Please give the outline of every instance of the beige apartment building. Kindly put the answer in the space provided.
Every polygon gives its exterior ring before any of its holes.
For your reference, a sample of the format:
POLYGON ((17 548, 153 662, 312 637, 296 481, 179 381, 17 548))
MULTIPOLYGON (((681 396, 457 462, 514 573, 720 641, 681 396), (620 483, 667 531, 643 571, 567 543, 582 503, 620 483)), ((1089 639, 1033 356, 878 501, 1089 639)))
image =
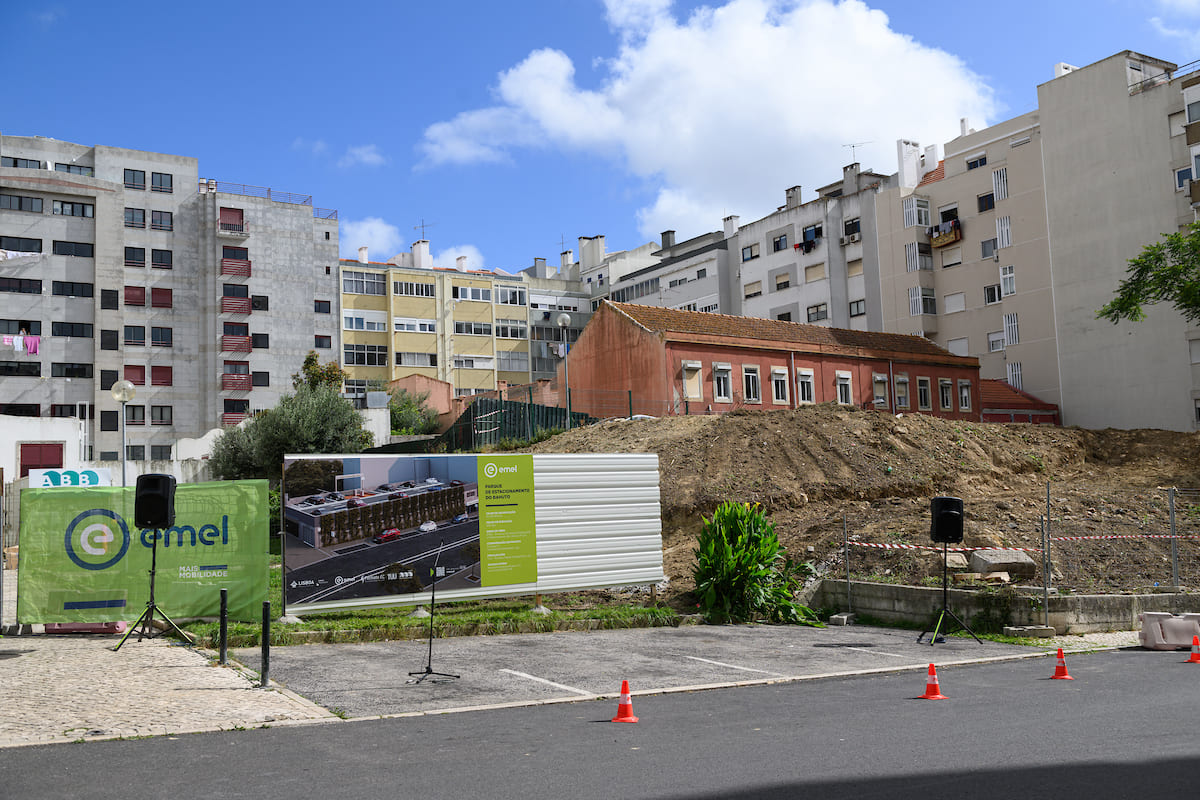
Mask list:
POLYGON ((1038 109, 975 132, 963 121, 962 135, 946 143, 944 157, 909 140, 898 142, 899 180, 878 197, 880 276, 884 331, 924 334, 955 354, 979 357, 982 378, 1001 379, 1061 408, 1063 424, 1095 428, 1153 427, 1189 431, 1200 427, 1200 333, 1168 305, 1150 307, 1145 322, 1114 325, 1096 318, 1096 311, 1112 298, 1128 264, 1146 246, 1194 221, 1192 177, 1200 172, 1200 74, 1176 75, 1176 65, 1127 50, 1084 68, 1056 65, 1054 78, 1038 87, 1038 109))

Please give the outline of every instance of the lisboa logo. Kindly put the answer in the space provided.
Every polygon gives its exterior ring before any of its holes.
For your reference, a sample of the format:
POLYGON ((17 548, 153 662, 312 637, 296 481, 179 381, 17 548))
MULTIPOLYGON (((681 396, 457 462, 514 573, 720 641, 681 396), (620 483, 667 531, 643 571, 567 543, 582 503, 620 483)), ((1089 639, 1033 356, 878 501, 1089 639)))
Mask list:
POLYGON ((498 466, 494 463, 487 463, 484 467, 484 473, 485 477, 489 478, 493 478, 497 476, 498 470, 498 466))
POLYGON ((103 570, 116 564, 128 551, 131 539, 130 531, 124 519, 115 512, 105 509, 91 509, 76 516, 67 528, 65 538, 65 549, 70 559, 81 568, 89 570, 103 570))

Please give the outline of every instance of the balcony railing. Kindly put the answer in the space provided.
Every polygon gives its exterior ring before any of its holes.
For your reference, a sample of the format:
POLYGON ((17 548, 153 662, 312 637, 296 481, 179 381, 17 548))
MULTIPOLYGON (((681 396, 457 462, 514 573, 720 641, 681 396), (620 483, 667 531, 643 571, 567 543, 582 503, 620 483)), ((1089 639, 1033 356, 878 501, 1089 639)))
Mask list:
POLYGON ((223 390, 238 391, 252 390, 252 376, 244 374, 224 373, 221 379, 221 387, 223 390))
POLYGON ((250 232, 250 225, 246 222, 241 222, 237 223, 231 222, 219 222, 218 233, 219 235, 243 238, 248 236, 250 232))
POLYGON ((960 241, 962 238, 961 223, 956 219, 936 225, 929 229, 930 242, 933 247, 940 247, 960 241))
POLYGON ((251 262, 248 260, 221 258, 221 274, 230 276, 251 277, 251 262))
POLYGON ((251 314, 251 302, 250 298, 230 297, 221 297, 221 312, 241 314, 251 314))
POLYGON ((223 426, 235 426, 248 418, 248 413, 242 412, 224 412, 222 415, 222 422, 223 426))
POLYGON ((222 335, 221 344, 221 352, 252 352, 251 337, 247 335, 222 335))

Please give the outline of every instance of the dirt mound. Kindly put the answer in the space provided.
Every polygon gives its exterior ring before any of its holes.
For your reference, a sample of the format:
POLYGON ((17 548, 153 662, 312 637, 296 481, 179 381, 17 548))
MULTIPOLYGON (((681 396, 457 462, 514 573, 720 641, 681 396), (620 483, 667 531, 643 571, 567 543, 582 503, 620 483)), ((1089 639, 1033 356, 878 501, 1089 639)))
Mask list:
MULTIPOLYGON (((1039 547, 1049 485, 1052 534, 1139 530, 1169 531, 1163 486, 1200 487, 1200 435, 1157 430, 1087 430, 1040 426, 961 422, 920 415, 898 415, 827 404, 790 411, 740 411, 718 416, 689 416, 610 421, 560 434, 530 449, 542 453, 655 452, 660 462, 665 567, 672 586, 669 597, 684 606, 691 583, 692 550, 702 519, 724 500, 761 503, 789 553, 841 576, 846 566, 840 555, 844 525, 851 539, 863 542, 929 544, 929 497, 944 494, 963 498, 966 507, 965 546, 1039 547)), ((1170 543, 1143 539, 1127 546, 1101 544, 1061 551, 1055 561, 1056 583, 1079 590, 1131 590, 1171 581, 1171 564, 1161 565, 1170 543)), ((857 575, 914 583, 940 578, 940 555, 931 552, 851 547, 851 570, 857 575)))

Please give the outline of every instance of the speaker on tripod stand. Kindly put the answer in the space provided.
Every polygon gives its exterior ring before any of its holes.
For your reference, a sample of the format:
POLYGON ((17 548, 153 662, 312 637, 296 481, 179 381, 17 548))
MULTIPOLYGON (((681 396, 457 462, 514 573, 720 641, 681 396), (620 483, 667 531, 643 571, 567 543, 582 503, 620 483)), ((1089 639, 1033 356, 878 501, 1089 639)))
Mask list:
MULTIPOLYGON (((931 520, 930 537, 932 541, 943 545, 943 587, 941 612, 935 617, 930 644, 943 643, 945 639, 941 632, 947 617, 958 623, 959 627, 980 642, 974 632, 957 616, 948 608, 948 545, 961 543, 963 539, 963 502, 960 498, 947 496, 938 496, 931 499, 930 506, 931 520)), ((917 638, 918 644, 931 630, 927 629, 917 638)))

